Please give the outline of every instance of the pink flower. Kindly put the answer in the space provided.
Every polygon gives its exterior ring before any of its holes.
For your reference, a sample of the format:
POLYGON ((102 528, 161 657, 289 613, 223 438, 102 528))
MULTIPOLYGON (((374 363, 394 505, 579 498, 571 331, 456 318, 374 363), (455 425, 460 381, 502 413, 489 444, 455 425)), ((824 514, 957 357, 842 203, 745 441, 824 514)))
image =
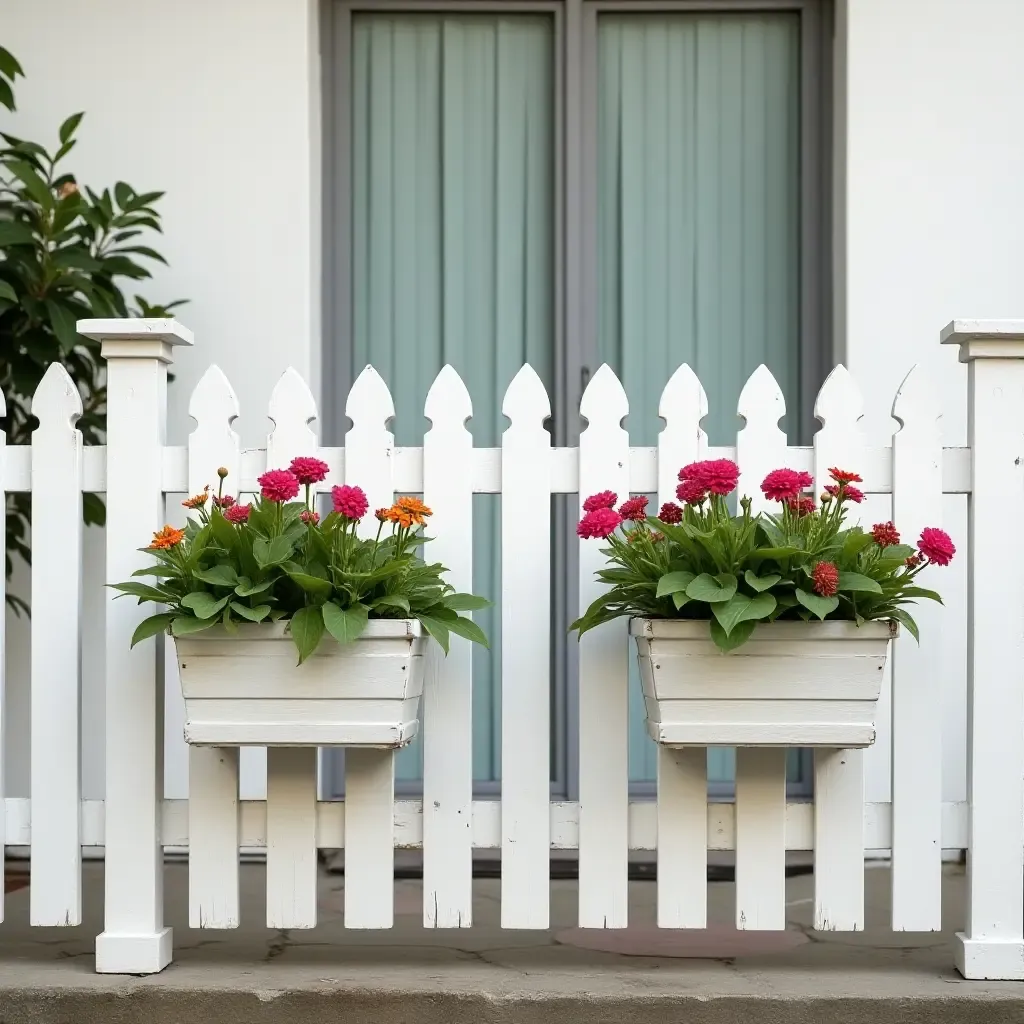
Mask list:
POLYGON ((342 485, 333 487, 331 492, 334 510, 347 519, 357 521, 361 520, 368 510, 368 500, 362 489, 357 486, 342 485))
POLYGON ((646 519, 646 508, 649 502, 648 498, 644 496, 639 496, 628 499, 622 504, 618 510, 618 514, 625 520, 642 521, 646 519))
POLYGON ((252 508, 251 504, 242 505, 240 504, 234 504, 224 511, 224 518, 228 521, 234 524, 240 524, 245 523, 248 519, 252 508))
POLYGON ((844 485, 826 485, 821 499, 836 498, 840 500, 847 500, 857 503, 861 503, 865 497, 862 491, 851 485, 844 485))
POLYGON ((223 510, 228 509, 237 503, 235 497, 229 495, 225 495, 220 497, 214 496, 213 501, 215 506, 223 510))
POLYGON ((297 496, 300 486, 298 478, 289 470, 278 470, 267 471, 257 479, 262 489, 261 493, 265 499, 276 502, 289 501, 297 496))
POLYGON ((815 590, 817 594, 826 597, 835 595, 838 589, 839 577, 838 568, 832 562, 819 562, 814 567, 812 576, 815 590))
POLYGON ((918 546, 921 553, 930 562, 942 566, 947 566, 955 555, 956 549, 949 535, 944 531, 938 528, 925 528, 922 532, 918 542, 918 546))
POLYGON ((602 491, 587 498, 582 505, 585 512, 591 512, 601 508, 611 508, 617 503, 617 493, 610 491, 602 491))
POLYGON ((726 459, 706 460, 689 464, 679 472, 679 481, 684 482, 692 482, 706 491, 719 495, 726 495, 735 490, 738 482, 739 468, 734 461, 726 459))
POLYGON ((605 538, 612 534, 622 522, 622 517, 612 508, 605 506, 589 510, 577 526, 577 533, 579 537, 587 539, 596 538, 605 538))
POLYGON ((799 517, 805 516, 814 512, 816 507, 814 499, 808 496, 799 496, 786 499, 786 504, 793 513, 799 517))
POLYGON ((687 479, 677 485, 676 493, 677 499, 689 505, 696 505, 701 503, 707 496, 707 490, 699 480, 695 479, 687 479))
POLYGON ((307 525, 318 525, 320 517, 317 512, 308 509, 300 513, 300 520, 307 525))
POLYGON ((785 468, 781 468, 772 471, 762 480, 761 489, 767 499, 783 502, 792 499, 798 499, 802 490, 811 486, 813 482, 809 473, 785 468))
POLYGON ((850 485, 846 485, 843 489, 842 493, 845 498, 855 503, 859 503, 863 502, 865 496, 863 492, 854 486, 850 485))
POLYGON ((661 521, 670 524, 676 524, 682 521, 683 513, 682 509, 673 503, 669 502, 663 504, 659 512, 658 517, 661 521))
POLYGON ((325 462, 312 457, 296 457, 290 464, 290 470, 296 477, 301 485, 308 486, 322 481, 326 478, 329 468, 325 462))

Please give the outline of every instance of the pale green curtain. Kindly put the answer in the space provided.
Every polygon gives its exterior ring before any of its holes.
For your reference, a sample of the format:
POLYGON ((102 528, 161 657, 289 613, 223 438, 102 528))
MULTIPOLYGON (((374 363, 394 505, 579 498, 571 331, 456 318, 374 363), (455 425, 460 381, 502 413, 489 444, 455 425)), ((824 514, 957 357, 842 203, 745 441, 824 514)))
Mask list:
MULTIPOLYGON (((477 446, 498 446, 505 423, 499 405, 508 383, 524 361, 529 361, 551 388, 554 357, 554 37, 551 19, 534 15, 355 14, 352 35, 353 299, 354 370, 370 362, 382 373, 395 399, 397 445, 422 444, 424 396, 442 365, 451 363, 469 387, 475 412, 470 425, 477 446)), ((474 776, 479 780, 498 779, 500 763, 500 682, 498 657, 478 649, 474 656, 474 776)), ((475 616, 500 652, 499 510, 495 497, 476 496, 474 538, 474 591, 496 601, 495 609, 475 616)), ((418 743, 399 756, 398 777, 420 778, 421 754, 418 743)))
MULTIPOLYGON (((775 374, 793 411, 799 404, 799 16, 780 14, 654 14, 600 15, 598 35, 598 180, 599 354, 619 372, 630 400, 629 427, 632 445, 654 445, 660 428, 657 410, 661 391, 670 374, 684 360, 694 368, 708 393, 710 411, 705 423, 712 445, 733 443, 738 425, 736 403, 745 378, 763 361, 775 374)), ((631 681, 631 777, 638 780, 654 778, 654 746, 645 737, 639 684, 631 681)), ((730 752, 714 751, 709 768, 711 778, 726 781, 734 774, 730 752)))

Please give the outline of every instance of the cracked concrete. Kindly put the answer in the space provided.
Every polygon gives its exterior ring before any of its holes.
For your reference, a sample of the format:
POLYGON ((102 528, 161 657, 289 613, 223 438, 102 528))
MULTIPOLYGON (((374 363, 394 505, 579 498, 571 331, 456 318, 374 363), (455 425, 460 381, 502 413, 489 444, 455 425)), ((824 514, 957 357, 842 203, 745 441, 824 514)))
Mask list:
POLYGON ((474 928, 448 931, 423 930, 421 883, 399 880, 395 889, 396 925, 391 931, 355 932, 343 928, 344 881, 337 875, 321 874, 318 928, 309 931, 265 929, 265 870, 257 864, 242 867, 242 924, 237 930, 221 932, 188 929, 186 865, 169 864, 166 873, 166 913, 175 931, 175 962, 159 976, 140 978, 101 977, 93 972, 93 945, 102 917, 102 864, 85 865, 84 924, 71 929, 29 929, 27 888, 7 895, 7 920, 0 928, 0 1024, 180 1024, 182 1019, 313 1024, 326 1020, 370 1024, 619 1024, 642 1017, 646 1024, 784 1021, 790 1024, 865 1022, 1007 1024, 1024 1022, 1024 985, 964 982, 952 969, 952 934, 962 921, 964 881, 961 868, 946 869, 942 933, 896 935, 887 930, 889 872, 875 867, 866 871, 867 931, 858 934, 813 932, 813 878, 801 875, 787 880, 788 931, 781 933, 736 932, 733 925, 734 886, 723 882, 709 885, 709 928, 702 932, 666 932, 654 928, 656 887, 653 882, 630 883, 630 928, 623 931, 581 931, 576 928, 576 882, 551 883, 551 930, 536 933, 500 930, 500 882, 490 879, 475 881, 474 928))

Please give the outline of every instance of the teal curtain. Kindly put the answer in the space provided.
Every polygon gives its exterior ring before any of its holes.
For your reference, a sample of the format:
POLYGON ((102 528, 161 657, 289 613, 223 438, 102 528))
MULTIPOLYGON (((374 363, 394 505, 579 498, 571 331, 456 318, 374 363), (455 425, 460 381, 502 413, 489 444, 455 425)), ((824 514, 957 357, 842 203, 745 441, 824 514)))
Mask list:
MULTIPOLYGON (((735 443, 738 395, 749 374, 763 361, 774 372, 793 411, 799 404, 799 16, 781 13, 700 15, 650 13, 600 16, 598 24, 598 292, 599 355, 619 372, 630 402, 629 427, 632 445, 655 445, 661 425, 656 411, 667 376, 684 360, 694 368, 708 393, 710 412, 704 423, 712 444, 735 443)), ((655 750, 644 733, 641 691, 636 679, 631 681, 631 776, 635 781, 655 778, 655 750)), ((734 776, 731 752, 713 751, 709 777, 723 782, 734 776)))
MULTIPOLYGON (((505 423, 499 407, 507 385, 522 363, 529 360, 551 389, 554 359, 554 23, 545 15, 363 14, 353 16, 352 47, 353 297, 353 370, 372 362, 389 384, 396 407, 395 433, 397 445, 422 445, 425 394, 441 366, 451 362, 468 386, 475 410, 470 425, 477 446, 498 446, 505 423)), ((498 657, 478 648, 474 655, 474 776, 480 781, 500 778, 500 678, 498 657)), ((493 609, 475 616, 500 652, 499 508, 496 497, 476 496, 474 532, 474 591, 496 601, 493 609)), ((400 755, 398 778, 420 778, 421 754, 418 743, 400 755)))

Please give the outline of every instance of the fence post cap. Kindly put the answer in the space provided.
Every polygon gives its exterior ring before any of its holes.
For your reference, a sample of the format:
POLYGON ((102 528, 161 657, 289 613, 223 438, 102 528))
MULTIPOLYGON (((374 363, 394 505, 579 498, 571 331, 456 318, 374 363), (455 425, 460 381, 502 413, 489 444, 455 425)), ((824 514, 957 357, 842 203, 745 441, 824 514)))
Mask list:
POLYGON ((980 358, 1024 358, 1024 320, 1014 319, 958 319, 950 322, 940 331, 940 343, 960 345, 959 361, 966 362, 980 358))
POLYGON ((192 346, 194 341, 192 332, 180 324, 173 318, 124 318, 82 319, 77 322, 77 332, 85 337, 101 343, 101 354, 104 359, 119 358, 156 358, 168 363, 173 361, 172 350, 174 346, 192 346))

